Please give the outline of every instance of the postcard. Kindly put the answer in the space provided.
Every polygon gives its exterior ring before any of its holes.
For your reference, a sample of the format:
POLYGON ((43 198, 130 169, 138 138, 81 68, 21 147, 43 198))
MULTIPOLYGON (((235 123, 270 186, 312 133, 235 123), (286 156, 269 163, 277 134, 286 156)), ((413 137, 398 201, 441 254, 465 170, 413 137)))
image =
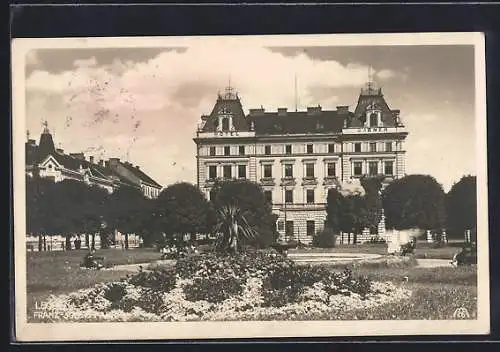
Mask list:
POLYGON ((15 273, 15 334, 18 341, 156 340, 349 336, 488 334, 490 323, 489 300, 485 55, 483 33, 409 33, 405 34, 355 34, 174 37, 58 38, 16 39, 12 40, 14 245, 15 273))

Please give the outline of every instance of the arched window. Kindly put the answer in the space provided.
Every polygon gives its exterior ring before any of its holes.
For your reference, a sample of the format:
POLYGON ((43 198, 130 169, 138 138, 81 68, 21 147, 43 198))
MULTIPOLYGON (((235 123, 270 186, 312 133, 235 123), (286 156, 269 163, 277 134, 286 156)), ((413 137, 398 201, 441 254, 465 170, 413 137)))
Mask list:
POLYGON ((229 118, 226 117, 222 119, 222 130, 225 131, 229 131, 229 118))
POLYGON ((378 124, 378 115, 376 113, 372 113, 370 116, 370 127, 376 127, 378 124))

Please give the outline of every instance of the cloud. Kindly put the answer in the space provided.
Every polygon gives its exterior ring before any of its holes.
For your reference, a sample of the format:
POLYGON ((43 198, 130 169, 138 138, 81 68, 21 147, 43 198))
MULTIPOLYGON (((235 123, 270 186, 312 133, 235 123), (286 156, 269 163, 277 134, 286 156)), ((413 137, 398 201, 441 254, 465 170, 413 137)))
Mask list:
POLYGON ((30 50, 26 55, 26 65, 29 67, 33 66, 37 66, 41 63, 38 55, 38 51, 36 50, 30 50))
POLYGON ((392 78, 396 76, 396 73, 393 71, 388 69, 384 69, 377 72, 376 75, 379 79, 388 79, 392 78))
POLYGON ((97 64, 96 58, 93 55, 93 57, 86 59, 78 59, 73 62, 73 66, 78 68, 83 67, 81 68, 90 67, 95 67, 97 64))

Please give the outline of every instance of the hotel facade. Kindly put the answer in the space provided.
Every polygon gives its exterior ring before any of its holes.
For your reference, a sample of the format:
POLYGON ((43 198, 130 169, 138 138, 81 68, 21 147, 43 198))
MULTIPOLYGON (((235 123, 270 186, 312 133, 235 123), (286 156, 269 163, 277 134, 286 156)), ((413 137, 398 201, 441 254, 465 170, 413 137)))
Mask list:
MULTIPOLYGON (((271 113, 262 108, 252 109, 245 115, 239 96, 229 87, 224 94, 219 94, 211 115, 203 115, 194 140, 197 146, 197 185, 210 200, 212 187, 216 180, 246 179, 260 184, 268 201, 272 204, 273 213, 278 215, 276 227, 281 239, 310 243, 314 235, 325 227, 327 194, 331 188, 343 189, 358 185, 362 176, 383 176, 384 185, 405 175, 405 140, 408 134, 400 118, 400 111, 390 109, 380 88, 375 88, 369 83, 361 90, 355 110, 351 112, 347 106, 337 106, 336 110, 323 110, 320 106, 308 107, 306 111, 289 111, 283 107, 271 113)), ((379 235, 385 228, 384 219, 379 226, 379 235)))

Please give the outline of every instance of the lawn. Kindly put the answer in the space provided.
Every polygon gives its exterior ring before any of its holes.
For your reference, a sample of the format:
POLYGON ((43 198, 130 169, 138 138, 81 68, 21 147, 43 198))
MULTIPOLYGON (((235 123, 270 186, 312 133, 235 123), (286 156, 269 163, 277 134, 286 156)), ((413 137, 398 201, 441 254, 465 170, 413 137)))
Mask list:
MULTIPOLYGON (((290 250, 289 253, 324 253, 328 252, 335 253, 359 253, 382 254, 387 254, 387 244, 373 244, 365 243, 367 244, 349 245, 340 245, 334 248, 309 248, 293 250, 290 250)), ((460 249, 458 244, 452 243, 442 247, 431 247, 433 246, 424 242, 419 242, 416 247, 414 256, 418 259, 452 259, 454 254, 460 249)))
MULTIPOLYGON (((305 320, 324 319, 344 319, 348 320, 359 319, 451 319, 455 310, 462 307, 467 309, 471 318, 475 318, 477 311, 477 273, 475 267, 445 267, 429 269, 407 265, 391 267, 363 265, 350 267, 355 276, 366 276, 375 281, 390 281, 399 286, 403 286, 413 291, 411 297, 397 304, 385 304, 371 309, 357 310, 346 310, 339 314, 330 314, 297 316, 293 319, 305 320)), ((35 302, 40 302, 52 294, 62 294, 93 286, 98 283, 116 281, 131 273, 127 271, 113 270, 82 270, 79 266, 86 251, 72 251, 70 252, 57 252, 27 253, 28 261, 27 271, 28 311, 28 320, 32 317, 32 312, 35 302)), ((105 257, 105 261, 116 265, 123 264, 148 263, 159 259, 159 253, 150 249, 134 249, 127 251, 112 249, 98 251, 97 255, 105 257)), ((424 245, 418 245, 417 258, 427 254, 427 258, 446 258, 447 253, 456 251, 458 247, 428 248, 424 245)), ((368 245, 344 246, 332 249, 335 252, 385 253, 385 245, 368 245)), ((271 315, 258 317, 264 320, 287 319, 287 316, 271 315)), ((341 271, 343 267, 329 266, 331 271, 341 271)))
MULTIPOLYGON (((82 288, 86 288, 102 282, 115 281, 131 273, 127 271, 111 270, 86 270, 79 267, 87 251, 83 250, 79 251, 27 252, 27 299, 28 317, 36 301, 40 302, 51 294, 61 294, 71 292, 82 288)), ((127 251, 123 251, 119 249, 108 249, 106 250, 97 250, 96 255, 105 257, 105 263, 110 263, 114 265, 126 264, 147 263, 160 258, 160 254, 156 251, 152 249, 132 249, 127 251)))

